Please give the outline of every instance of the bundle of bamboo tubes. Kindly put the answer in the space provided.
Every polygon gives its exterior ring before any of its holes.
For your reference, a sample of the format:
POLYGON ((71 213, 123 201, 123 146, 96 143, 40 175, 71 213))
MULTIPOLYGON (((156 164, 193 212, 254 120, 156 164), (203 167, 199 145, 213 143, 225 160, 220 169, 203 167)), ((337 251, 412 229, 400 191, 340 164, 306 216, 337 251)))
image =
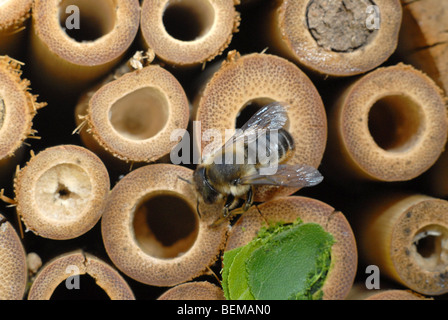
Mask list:
POLYGON ((224 255, 246 245, 271 226, 301 223, 318 225, 334 239, 329 256, 331 263, 321 288, 323 300, 434 300, 446 298, 448 291, 448 110, 448 1, 431 0, 95 0, 0 0, 0 298, 17 300, 95 298, 130 300, 226 300, 223 284, 224 255), (324 181, 310 188, 266 178, 243 195, 235 195, 244 176, 231 180, 231 167, 220 166, 221 176, 212 176, 200 165, 213 165, 207 156, 220 147, 255 114, 273 102, 286 107, 284 125, 290 150, 280 166, 310 166, 321 171, 324 181), (223 218, 233 196, 250 205, 223 218))

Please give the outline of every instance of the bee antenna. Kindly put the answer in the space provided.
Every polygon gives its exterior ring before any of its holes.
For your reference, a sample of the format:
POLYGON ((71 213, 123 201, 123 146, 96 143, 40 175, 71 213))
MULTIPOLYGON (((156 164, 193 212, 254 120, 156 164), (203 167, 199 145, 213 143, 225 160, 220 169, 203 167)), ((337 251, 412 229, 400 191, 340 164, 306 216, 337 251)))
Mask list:
POLYGON ((191 185, 193 184, 191 181, 180 176, 178 176, 178 180, 179 179, 191 185))

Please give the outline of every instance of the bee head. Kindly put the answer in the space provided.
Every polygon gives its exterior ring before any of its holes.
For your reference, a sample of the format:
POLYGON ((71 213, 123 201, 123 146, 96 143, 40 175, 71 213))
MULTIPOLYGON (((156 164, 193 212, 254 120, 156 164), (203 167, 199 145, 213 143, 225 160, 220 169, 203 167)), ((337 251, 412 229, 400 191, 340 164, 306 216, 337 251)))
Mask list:
POLYGON ((198 166, 193 175, 193 182, 197 191, 201 197, 204 202, 208 204, 211 204, 216 202, 219 196, 219 194, 213 187, 210 183, 207 176, 206 171, 206 166, 198 166))

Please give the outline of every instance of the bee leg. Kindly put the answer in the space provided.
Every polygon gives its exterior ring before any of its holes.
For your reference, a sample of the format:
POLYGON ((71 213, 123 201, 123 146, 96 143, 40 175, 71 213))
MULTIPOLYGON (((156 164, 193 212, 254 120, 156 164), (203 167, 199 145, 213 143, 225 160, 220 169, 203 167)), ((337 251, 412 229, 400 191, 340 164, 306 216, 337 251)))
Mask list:
POLYGON ((254 188, 252 185, 247 194, 247 197, 245 202, 243 206, 243 212, 245 212, 251 207, 253 203, 254 188))
POLYGON ((223 208, 222 216, 225 218, 229 215, 230 210, 232 210, 235 205, 235 197, 231 194, 227 197, 226 202, 223 208))
POLYGON ((197 202, 197 206, 196 210, 197 208, 197 213, 199 217, 200 218, 201 218, 200 207, 199 209, 200 202, 198 197, 197 202))

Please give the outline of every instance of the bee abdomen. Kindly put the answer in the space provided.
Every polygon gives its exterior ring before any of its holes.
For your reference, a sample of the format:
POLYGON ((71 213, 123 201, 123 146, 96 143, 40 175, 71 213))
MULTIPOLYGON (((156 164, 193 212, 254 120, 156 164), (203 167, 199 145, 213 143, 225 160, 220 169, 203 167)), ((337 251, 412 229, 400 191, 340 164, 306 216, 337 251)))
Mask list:
POLYGON ((294 141, 292 137, 288 131, 282 128, 278 132, 278 156, 279 162, 281 162, 287 158, 289 154, 289 152, 293 150, 294 148, 294 141))

